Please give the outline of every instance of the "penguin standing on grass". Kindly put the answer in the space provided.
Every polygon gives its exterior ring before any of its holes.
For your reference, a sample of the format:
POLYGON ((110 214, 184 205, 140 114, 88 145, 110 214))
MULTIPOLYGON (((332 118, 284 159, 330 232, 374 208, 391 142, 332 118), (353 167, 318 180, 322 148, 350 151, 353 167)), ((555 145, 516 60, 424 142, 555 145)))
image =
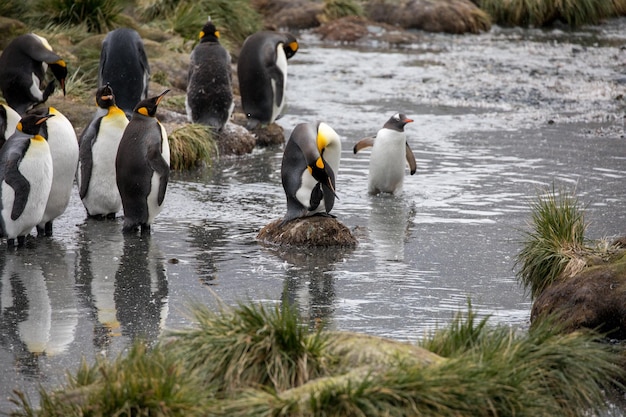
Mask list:
POLYGON ((12 247, 17 237, 19 247, 24 245, 25 238, 42 219, 47 203, 52 184, 53 169, 50 149, 46 140, 40 133, 40 127, 45 121, 54 116, 50 114, 42 115, 34 114, 23 117, 18 124, 15 132, 0 150, 0 228, 3 236, 7 238, 7 246, 12 247))
POLYGON ((220 131, 230 117, 234 108, 232 84, 231 58, 229 53, 219 42, 219 32, 209 18, 199 35, 200 42, 191 53, 185 104, 189 122, 208 125, 220 131))
POLYGON ((170 151, 167 134, 164 128, 155 117, 158 105, 169 90, 165 90, 160 95, 141 101, 134 110, 132 118, 125 130, 119 146, 116 161, 116 181, 121 197, 124 214, 123 233, 131 233, 136 231, 140 228, 142 234, 150 232, 151 225, 156 215, 161 211, 169 176, 170 151))
POLYGON ((80 197, 89 217, 98 218, 115 218, 117 212, 122 209, 122 201, 117 187, 115 171, 115 162, 119 145, 125 129, 129 123, 124 112, 115 103, 115 98, 111 87, 108 83, 96 91, 97 113, 81 136, 79 143, 79 166, 77 174, 77 180, 80 197))
POLYGON ((287 77, 287 60, 294 56, 299 46, 295 37, 289 33, 262 31, 249 36, 243 43, 238 61, 237 70, 243 110, 248 119, 248 128, 253 129, 257 126, 272 123, 281 115, 285 105, 285 96, 287 77))
POLYGON ((416 161, 413 153, 409 146, 404 129, 405 125, 414 121, 403 114, 397 113, 390 118, 378 132, 375 138, 369 137, 361 140, 352 148, 355 154, 360 150, 368 147, 372 147, 370 158, 368 180, 368 192, 372 194, 385 193, 398 194, 402 189, 405 173, 404 175, 405 160, 409 163, 411 176, 416 173, 416 161))
POLYGON ((6 139, 12 135, 15 131, 17 124, 20 119, 20 115, 14 110, 9 106, 5 104, 0 104, 0 147, 2 147, 6 141, 6 139))
POLYGON ((283 224, 294 219, 318 214, 328 215, 334 206, 335 196, 335 181, 339 166, 341 151, 341 141, 336 132, 328 125, 322 122, 315 125, 304 123, 297 125, 294 129, 285 147, 281 167, 281 178, 287 201, 287 212, 283 219, 283 224))
POLYGON ((109 83, 116 94, 116 103, 126 114, 130 120, 133 110, 138 103, 147 97, 150 77, 150 69, 143 42, 140 36, 135 30, 127 28, 119 28, 108 33, 103 41, 100 58, 98 81, 99 88, 109 83))
POLYGON ((50 81, 42 92, 42 88, 48 66, 59 83, 65 96, 65 83, 67 75, 67 67, 65 61, 54 52, 46 39, 32 33, 18 36, 9 43, 0 56, 0 88, 7 103, 11 107, 21 115, 36 105, 45 102, 54 91, 55 87, 55 81, 50 81))
POLYGON ((70 121, 63 114, 53 107, 31 109, 27 114, 34 114, 42 117, 47 114, 55 116, 41 123, 40 134, 47 140, 52 158, 53 168, 53 179, 49 196, 43 216, 37 227, 38 236, 53 236, 53 220, 63 214, 68 206, 75 177, 78 163, 79 151, 78 143, 75 131, 70 121))

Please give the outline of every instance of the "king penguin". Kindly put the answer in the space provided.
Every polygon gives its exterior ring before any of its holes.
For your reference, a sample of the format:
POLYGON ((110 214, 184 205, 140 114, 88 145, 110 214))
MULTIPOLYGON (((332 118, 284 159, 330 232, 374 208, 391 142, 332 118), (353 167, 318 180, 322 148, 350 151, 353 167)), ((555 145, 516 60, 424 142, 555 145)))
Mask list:
POLYGON ((109 83, 116 93, 116 103, 126 114, 129 119, 132 115, 133 110, 139 102, 147 97, 150 77, 150 69, 143 42, 140 36, 135 30, 127 28, 118 28, 108 33, 103 41, 100 58, 98 80, 99 88, 109 83))
POLYGON ((155 217, 161 210, 166 191, 169 174, 170 152, 167 134, 164 128, 155 117, 158 105, 169 90, 165 90, 160 95, 141 101, 134 110, 132 118, 125 130, 119 145, 116 161, 116 181, 121 197, 124 214, 123 233, 131 233, 140 228, 142 234, 150 232, 150 227, 155 217))
POLYGON ((49 146, 53 164, 53 177, 52 186, 43 217, 37 226, 38 236, 53 236, 53 220, 62 215, 65 211, 69 203, 77 169, 79 154, 78 140, 74 129, 70 121, 59 111, 53 107, 31 109, 27 114, 35 114, 41 116, 48 114, 55 116, 41 123, 40 134, 46 138, 49 146))
POLYGON ((0 150, 0 225, 3 236, 7 238, 7 246, 14 246, 16 237, 19 246, 23 246, 26 236, 42 219, 52 185, 53 170, 51 153, 46 139, 39 134, 41 125, 54 115, 49 114, 43 115, 34 114, 23 117, 18 124, 15 132, 0 150))
POLYGON ((0 104, 0 147, 2 147, 6 141, 6 139, 12 135, 15 131, 17 124, 20 119, 20 115, 13 109, 9 106, 5 104, 0 104))
POLYGON ((289 33, 262 31, 251 35, 244 41, 238 60, 237 71, 243 110, 248 119, 248 129, 254 129, 257 125, 273 123, 281 114, 285 105, 285 96, 287 77, 287 60, 294 56, 299 46, 295 37, 289 33))
POLYGON ((7 103, 11 107, 22 116, 28 110, 38 104, 45 102, 54 91, 55 87, 54 81, 49 82, 43 91, 41 90, 48 66, 59 83, 65 96, 65 82, 67 75, 67 69, 66 62, 54 52, 46 39, 35 34, 31 33, 18 36, 9 43, 0 56, 0 88, 7 103))
POLYGON ((335 196, 335 182, 341 155, 341 142, 337 133, 326 123, 320 122, 315 125, 307 123, 301 123, 294 128, 285 147, 281 167, 281 178, 287 201, 287 212, 283 219, 283 223, 298 218, 317 214, 328 215, 334 206, 335 196))
POLYGON ((77 180, 80 197, 89 217, 100 218, 104 217, 115 218, 116 213, 122 209, 121 197, 117 187, 115 171, 115 162, 120 141, 125 129, 129 122, 124 113, 115 103, 115 99, 112 87, 108 83, 96 91, 96 101, 98 108, 96 114, 81 136, 79 143, 79 166, 77 174, 77 180))
POLYGON ((211 126, 217 130, 221 130, 230 117, 234 108, 232 85, 231 57, 227 50, 219 43, 219 32, 209 18, 199 34, 200 43, 191 52, 185 103, 189 122, 202 124, 211 126))
POLYGON ((368 192, 372 194, 385 193, 398 194, 402 189, 404 178, 404 160, 408 162, 411 176, 416 173, 416 161, 413 153, 408 143, 404 129, 405 125, 414 121, 403 114, 397 113, 390 118, 378 132, 375 138, 371 137, 365 138, 357 142, 353 149, 355 154, 360 150, 372 146, 369 165, 368 182, 368 192))

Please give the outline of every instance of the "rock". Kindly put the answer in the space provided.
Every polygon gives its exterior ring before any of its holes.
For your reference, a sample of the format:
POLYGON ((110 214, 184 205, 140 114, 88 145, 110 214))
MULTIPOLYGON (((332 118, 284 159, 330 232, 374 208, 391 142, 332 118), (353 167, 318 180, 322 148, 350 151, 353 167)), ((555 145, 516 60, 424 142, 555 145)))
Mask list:
POLYGON ((252 4, 255 9, 265 17, 267 29, 278 29, 282 28, 297 29, 305 29, 319 26, 320 22, 318 16, 323 12, 324 3, 304 0, 253 0, 252 4))
POLYGON ((489 15, 479 8, 469 0, 372 0, 365 4, 366 15, 372 20, 398 26, 408 29, 417 29, 432 32, 442 32, 458 34, 465 33, 478 33, 489 30, 491 26, 489 15))
POLYGON ((28 33, 28 28, 25 24, 18 20, 0 16, 0 51, 2 50, 16 37, 23 34, 28 33))
POLYGON ((256 144, 256 139, 246 128, 230 122, 227 122, 223 127, 222 131, 214 133, 218 146, 220 156, 233 155, 241 155, 251 153, 256 144))
POLYGON ((336 219, 332 217, 322 216, 312 216, 308 217, 295 219, 282 225, 282 220, 277 220, 272 222, 263 228, 257 235, 257 239, 265 243, 284 246, 305 246, 328 247, 334 246, 351 247, 356 246, 357 241, 348 228, 336 219))
POLYGON ((405 44, 419 42, 419 35, 404 30, 400 30, 396 27, 388 24, 374 22, 364 17, 356 16, 348 16, 323 24, 314 30, 314 33, 319 34, 322 40, 345 42, 353 42, 362 41, 367 42, 376 41, 385 42, 391 44, 405 44))

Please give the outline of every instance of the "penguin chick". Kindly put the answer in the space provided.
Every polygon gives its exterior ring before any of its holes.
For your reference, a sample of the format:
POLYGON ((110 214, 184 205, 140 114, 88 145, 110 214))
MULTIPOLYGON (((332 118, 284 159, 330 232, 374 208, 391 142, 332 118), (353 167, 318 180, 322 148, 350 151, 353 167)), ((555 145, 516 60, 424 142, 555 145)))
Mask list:
POLYGON ((79 155, 79 148, 76 133, 70 121, 59 111, 53 107, 46 108, 35 108, 26 113, 33 114, 43 117, 47 114, 54 116, 40 124, 40 134, 47 140, 52 158, 53 170, 52 185, 43 216, 37 226, 38 236, 53 236, 53 220, 64 213, 69 203, 76 173, 79 155))
POLYGON ((143 42, 140 36, 135 30, 127 28, 118 28, 108 33, 103 41, 100 58, 98 78, 98 84, 99 88, 109 83, 116 94, 116 103, 126 114, 130 120, 134 108, 139 102, 147 97, 150 77, 150 69, 143 42))
POLYGON ((23 246, 27 234, 40 222, 45 210, 52 184, 53 167, 50 149, 45 138, 39 134, 41 125, 54 115, 49 114, 42 115, 33 114, 23 117, 17 125, 15 133, 11 136, 0 150, 0 228, 3 236, 7 238, 7 246, 14 246, 16 237, 18 241, 18 246, 23 246))
POLYGON ((285 105, 285 95, 287 79, 287 60, 294 56, 299 46, 295 37, 289 33, 262 31, 251 35, 245 40, 240 53, 237 66, 237 71, 243 110, 248 119, 247 129, 253 129, 257 126, 272 123, 281 115, 285 105))
POLYGON ((339 166, 341 151, 341 141, 336 132, 328 125, 322 122, 315 125, 304 123, 297 125, 294 129, 285 147, 281 167, 281 178, 287 201, 287 212, 283 219, 283 224, 294 219, 319 214, 329 215, 334 205, 335 197, 335 181, 339 166))
POLYGON ((414 121, 403 114, 397 113, 390 118, 378 132, 375 138, 369 137, 361 140, 352 148, 355 154, 360 150, 372 146, 369 165, 368 184, 368 192, 372 194, 385 193, 397 194, 401 191, 404 179, 404 160, 408 161, 411 176, 416 173, 416 163, 414 155, 407 142, 404 126, 414 121))
POLYGON ((193 50, 190 57, 185 105, 189 122, 203 124, 221 130, 230 117, 234 108, 232 85, 231 57, 227 51, 219 42, 219 32, 209 18, 199 35, 200 42, 193 50))
POLYGON ((102 217, 115 218, 116 213, 122 209, 122 201, 117 187, 115 163, 120 142, 125 129, 129 123, 124 112, 115 103, 115 99, 112 87, 108 83, 96 91, 96 101, 98 108, 96 114, 81 136, 79 143, 79 165, 77 173, 77 182, 81 199, 89 217, 102 218, 102 217))
POLYGON ((0 104, 0 148, 3 146, 7 138, 11 136, 15 131, 17 124, 20 119, 20 115, 13 109, 9 106, 5 104, 0 104))
POLYGON ((54 81, 49 82, 43 91, 42 89, 48 65, 54 76, 59 82, 64 95, 67 72, 66 62, 54 52, 46 39, 31 33, 18 36, 9 43, 0 56, 0 88, 7 103, 11 107, 21 115, 36 105, 45 102, 55 89, 54 81))
POLYGON ((170 152, 167 134, 164 128, 155 117, 158 105, 169 90, 165 91, 159 95, 142 101, 135 107, 132 118, 125 130, 119 145, 116 161, 116 181, 121 197, 124 214, 123 233, 132 233, 141 227, 142 234, 150 232, 150 227, 155 217, 161 210, 166 191, 169 174, 170 152))

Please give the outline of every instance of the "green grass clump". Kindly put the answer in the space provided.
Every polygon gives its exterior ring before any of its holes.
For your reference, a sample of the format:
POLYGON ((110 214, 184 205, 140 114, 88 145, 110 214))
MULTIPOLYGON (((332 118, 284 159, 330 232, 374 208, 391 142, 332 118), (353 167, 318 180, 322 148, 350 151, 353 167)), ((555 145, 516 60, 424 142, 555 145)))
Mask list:
POLYGON ((577 27, 587 24, 596 24, 605 18, 619 15, 621 0, 610 1, 604 0, 510 0, 506 1, 498 0, 478 0, 479 7, 489 13, 497 24, 509 26, 531 26, 540 27, 552 24, 555 20, 560 20, 572 27, 577 27))
POLYGON ((574 259, 578 262, 578 255, 585 251, 584 242, 584 235, 587 225, 584 219, 584 213, 577 199, 565 191, 557 192, 554 188, 543 195, 538 196, 537 200, 531 204, 531 214, 530 231, 524 232, 525 238, 522 243, 523 247, 517 256, 515 265, 520 267, 516 276, 526 289, 530 289, 531 297, 535 298, 546 288, 561 277, 569 263, 574 259))
POLYGON ((361 2, 357 0, 324 0, 323 15, 326 20, 330 21, 349 16, 364 16, 364 11, 361 2))
POLYGON ((84 24, 87 28, 89 32, 104 33, 114 28, 116 20, 122 11, 122 6, 120 0, 38 0, 30 13, 30 18, 35 21, 47 24, 50 22, 57 24, 68 24, 75 25, 84 24))
POLYGON ((171 132, 168 138, 170 149, 170 167, 174 170, 188 170, 197 168, 205 164, 210 165, 218 155, 217 145, 210 127, 198 124, 187 124, 171 132))

